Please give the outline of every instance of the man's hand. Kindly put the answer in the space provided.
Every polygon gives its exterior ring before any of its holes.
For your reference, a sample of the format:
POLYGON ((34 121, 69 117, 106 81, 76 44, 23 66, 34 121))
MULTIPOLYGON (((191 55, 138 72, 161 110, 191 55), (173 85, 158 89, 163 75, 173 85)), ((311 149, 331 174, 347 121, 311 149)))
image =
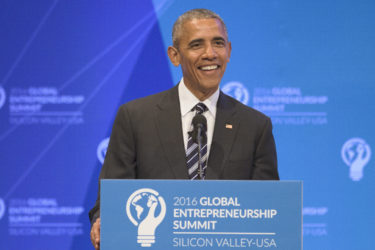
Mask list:
POLYGON ((91 241, 96 250, 99 250, 100 248, 100 218, 98 218, 94 223, 92 226, 90 234, 91 241))

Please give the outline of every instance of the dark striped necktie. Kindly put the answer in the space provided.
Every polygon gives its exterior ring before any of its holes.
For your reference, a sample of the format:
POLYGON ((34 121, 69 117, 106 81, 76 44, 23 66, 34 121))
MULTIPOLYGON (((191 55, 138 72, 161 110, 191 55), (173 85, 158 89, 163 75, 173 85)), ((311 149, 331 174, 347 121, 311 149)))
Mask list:
MULTIPOLYGON (((193 141, 191 132, 189 132, 187 147, 186 155, 187 159, 187 163, 188 173, 190 179, 193 180, 198 178, 198 144, 194 142, 193 141)), ((203 180, 205 176, 205 170, 207 167, 207 141, 206 136, 203 136, 204 139, 201 146, 202 167, 203 171, 203 180)), ((192 110, 192 111, 196 111, 196 114, 202 114, 206 111, 208 110, 208 109, 205 104, 201 103, 198 103, 192 110)))

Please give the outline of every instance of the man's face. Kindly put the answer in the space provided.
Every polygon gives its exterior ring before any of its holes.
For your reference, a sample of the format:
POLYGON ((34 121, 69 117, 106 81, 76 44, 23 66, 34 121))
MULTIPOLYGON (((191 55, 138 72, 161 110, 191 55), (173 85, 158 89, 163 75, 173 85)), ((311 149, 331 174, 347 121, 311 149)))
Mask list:
POLYGON ((228 41, 223 26, 219 20, 213 18, 211 19, 194 19, 190 21, 186 21, 183 25, 179 39, 178 48, 168 47, 168 54, 172 62, 176 66, 181 65, 185 84, 191 92, 201 100, 208 98, 217 90, 226 68, 226 65, 229 61, 231 50, 231 45, 228 41))

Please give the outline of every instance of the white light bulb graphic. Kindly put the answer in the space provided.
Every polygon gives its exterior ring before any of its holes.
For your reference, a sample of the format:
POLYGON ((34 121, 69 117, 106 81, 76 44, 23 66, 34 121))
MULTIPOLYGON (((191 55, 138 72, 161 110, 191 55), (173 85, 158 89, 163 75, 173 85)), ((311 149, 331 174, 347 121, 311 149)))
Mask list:
POLYGON ((5 90, 0 86, 0 109, 1 109, 5 102, 6 98, 5 90))
POLYGON ((142 247, 150 247, 155 241, 155 231, 164 218, 166 213, 166 205, 164 200, 155 190, 147 188, 143 188, 136 191, 130 196, 127 202, 126 207, 126 212, 130 221, 136 226, 138 226, 138 233, 137 242, 141 244, 142 247), (133 217, 131 207, 132 209, 132 205, 137 213, 136 218, 141 221, 139 222, 133 217), (155 216, 156 209, 160 203, 160 211, 159 215, 155 216), (148 209, 147 215, 141 220, 142 214, 148 209))
POLYGON ((222 87, 222 91, 228 95, 229 95, 246 105, 248 104, 249 98, 249 93, 246 87, 240 82, 233 81, 227 83, 222 87))
POLYGON ((363 170, 366 165, 369 161, 371 156, 371 150, 369 146, 363 139, 359 138, 353 138, 344 143, 342 148, 341 153, 343 161, 350 167, 349 177, 354 181, 360 181, 363 177, 363 170))
POLYGON ((5 204, 3 200, 3 199, 0 198, 0 220, 2 218, 5 212, 5 204))

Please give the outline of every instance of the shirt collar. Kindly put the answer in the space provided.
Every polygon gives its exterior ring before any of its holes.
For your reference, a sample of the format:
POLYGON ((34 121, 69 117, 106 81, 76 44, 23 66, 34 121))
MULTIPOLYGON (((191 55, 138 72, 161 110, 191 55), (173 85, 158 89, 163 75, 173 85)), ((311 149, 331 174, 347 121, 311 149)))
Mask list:
MULTIPOLYGON (((185 116, 197 103, 201 102, 186 86, 184 82, 183 78, 182 78, 178 87, 178 91, 180 104, 181 117, 185 116)), ((207 106, 208 110, 212 115, 215 119, 216 113, 216 108, 219 95, 220 92, 219 87, 211 96, 202 102, 203 103, 207 106)))

